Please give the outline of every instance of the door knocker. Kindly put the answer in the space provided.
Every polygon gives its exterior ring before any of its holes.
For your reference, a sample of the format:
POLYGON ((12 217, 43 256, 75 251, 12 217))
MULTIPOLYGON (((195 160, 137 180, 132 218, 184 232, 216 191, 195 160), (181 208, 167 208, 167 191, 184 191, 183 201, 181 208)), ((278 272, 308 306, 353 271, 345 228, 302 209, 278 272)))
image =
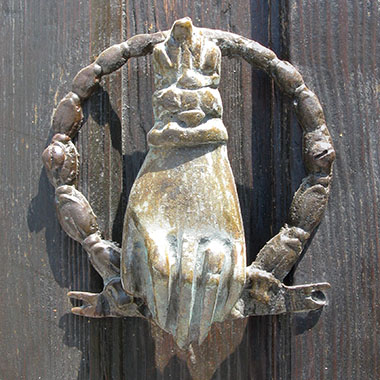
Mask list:
POLYGON ((300 73, 289 63, 278 59, 275 53, 256 42, 232 33, 195 27, 189 17, 175 21, 170 31, 135 36, 102 52, 94 62, 80 71, 73 80, 72 90, 59 103, 53 118, 54 138, 42 155, 49 179, 55 188, 55 199, 58 218, 65 232, 84 247, 91 263, 104 280, 104 289, 100 294, 76 291, 69 292, 68 296, 83 302, 82 306, 72 308, 73 313, 90 317, 142 317, 150 320, 172 335, 180 349, 186 349, 194 342, 201 343, 207 336, 213 323, 256 315, 278 314, 318 309, 326 304, 324 290, 329 287, 328 282, 286 287, 282 282, 297 260, 312 232, 320 221, 328 200, 335 154, 321 106, 315 94, 306 87, 300 73), (222 120, 222 104, 219 89, 221 56, 241 56, 252 65, 265 71, 293 101, 296 114, 303 130, 303 153, 307 174, 293 198, 287 224, 261 249, 253 263, 247 267, 243 225, 235 184, 226 151, 227 132, 222 120), (120 68, 129 58, 152 54, 155 85, 153 100, 155 123, 147 136, 149 151, 131 190, 124 221, 122 248, 103 239, 91 207, 83 194, 76 189, 80 157, 71 139, 77 134, 83 119, 81 104, 93 93, 102 77, 120 68))

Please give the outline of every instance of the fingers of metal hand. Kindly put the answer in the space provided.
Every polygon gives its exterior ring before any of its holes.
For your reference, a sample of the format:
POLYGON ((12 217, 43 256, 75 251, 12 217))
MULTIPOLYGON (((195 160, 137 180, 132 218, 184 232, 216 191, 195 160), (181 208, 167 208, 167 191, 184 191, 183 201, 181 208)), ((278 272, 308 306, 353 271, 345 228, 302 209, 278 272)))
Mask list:
POLYGON ((98 227, 95 214, 93 213, 92 209, 87 200, 74 186, 61 186, 56 189, 56 205, 58 218, 62 227, 67 234, 76 241, 83 242, 84 239, 90 235, 98 231, 98 227))
POLYGON ((78 176, 79 164, 79 154, 76 149, 69 136, 62 134, 56 134, 53 138, 51 143, 43 152, 42 158, 49 180, 55 188, 61 185, 75 185, 78 176))

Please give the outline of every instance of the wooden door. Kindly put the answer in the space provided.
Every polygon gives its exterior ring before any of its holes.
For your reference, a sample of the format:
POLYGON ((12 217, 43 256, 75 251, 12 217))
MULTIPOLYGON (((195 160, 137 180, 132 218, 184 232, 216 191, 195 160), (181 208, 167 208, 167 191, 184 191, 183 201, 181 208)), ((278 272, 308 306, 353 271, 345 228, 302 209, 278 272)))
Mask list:
MULTIPOLYGON (((337 152, 332 193, 327 211, 302 260, 286 281, 295 284, 330 281, 329 305, 317 313, 250 318, 241 342, 233 353, 218 364, 210 353, 204 360, 208 368, 215 368, 213 379, 380 379, 379 298, 379 209, 380 193, 379 120, 380 5, 378 1, 364 0, 310 1, 306 0, 250 1, 203 0, 187 1, 159 0, 144 2, 124 0, 49 0, 2 0, 1 5, 0 49, 1 101, 1 238, 0 379, 81 379, 190 379, 189 369, 182 359, 174 356, 161 373, 156 367, 155 356, 160 349, 153 340, 150 325, 136 318, 91 320, 69 314, 71 303, 65 295, 69 289, 98 291, 102 282, 90 266, 82 249, 65 235, 58 224, 53 204, 53 191, 42 168, 41 153, 51 138, 50 121, 54 107, 69 90, 73 76, 107 47, 139 33, 167 30, 175 19, 190 15, 195 25, 231 31, 253 39, 274 50, 281 59, 289 60, 301 71, 308 86, 315 91, 321 101, 337 152)), ((238 58, 223 61, 221 91, 224 107, 224 119, 230 137, 228 148, 243 213, 249 263, 268 239, 276 233, 285 220, 292 195, 304 174, 301 156, 301 134, 289 102, 266 76, 238 58)), ((88 100, 85 110, 86 121, 77 143, 82 159, 80 188, 90 201, 106 238, 121 242, 123 215, 131 186, 147 151, 146 134, 152 126, 152 63, 148 57, 130 60, 126 67, 104 79, 102 90, 88 100)), ((229 345, 235 336, 228 336, 223 344, 229 345)))

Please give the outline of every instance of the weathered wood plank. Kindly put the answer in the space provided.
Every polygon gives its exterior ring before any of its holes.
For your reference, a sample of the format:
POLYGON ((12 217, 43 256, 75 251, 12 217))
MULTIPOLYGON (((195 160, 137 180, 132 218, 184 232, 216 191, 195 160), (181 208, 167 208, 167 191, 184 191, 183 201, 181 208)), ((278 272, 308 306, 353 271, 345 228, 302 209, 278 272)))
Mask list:
POLYGON ((1 2, 0 54, 1 58, 0 73, 2 79, 1 90, 1 179, 1 240, 2 270, 0 276, 2 287, 0 318, 1 330, 0 378, 5 379, 54 379, 58 373, 60 378, 69 379, 75 378, 81 365, 82 353, 86 356, 86 348, 82 338, 88 334, 86 321, 74 321, 66 316, 70 304, 65 296, 67 288, 72 285, 77 266, 84 264, 72 255, 74 245, 59 231, 53 203, 53 191, 41 166, 41 153, 49 138, 50 120, 54 107, 67 90, 66 85, 80 65, 78 57, 88 54, 88 35, 89 27, 88 8, 85 1, 80 8, 75 1, 68 1, 59 5, 55 2, 36 1, 20 2, 6 0, 1 2))
POLYGON ((332 194, 328 211, 294 277, 296 282, 324 279, 333 285, 329 293, 329 306, 324 310, 319 319, 314 315, 292 317, 292 379, 376 379, 380 378, 379 295, 379 231, 380 216, 378 206, 380 198, 379 122, 380 118, 379 99, 379 71, 380 53, 377 45, 380 35, 379 2, 357 0, 351 1, 340 0, 335 2, 323 2, 293 1, 289 2, 290 12, 289 27, 290 59, 300 70, 320 98, 337 152, 332 194))

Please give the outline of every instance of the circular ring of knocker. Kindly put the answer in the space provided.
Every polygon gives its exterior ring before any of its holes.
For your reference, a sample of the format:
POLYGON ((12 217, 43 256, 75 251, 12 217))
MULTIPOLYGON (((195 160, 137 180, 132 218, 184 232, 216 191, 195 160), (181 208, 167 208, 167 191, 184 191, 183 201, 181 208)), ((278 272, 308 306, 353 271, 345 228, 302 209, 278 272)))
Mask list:
MULTIPOLYGON (((156 320, 160 325, 160 316, 148 307, 146 297, 125 291, 121 280, 120 249, 113 243, 103 239, 91 207, 83 194, 76 189, 79 166, 79 155, 72 141, 80 128, 83 120, 82 104, 97 88, 102 77, 111 73, 123 66, 130 58, 151 54, 156 46, 167 41, 178 44, 179 38, 187 38, 184 31, 191 27, 191 33, 199 33, 203 39, 217 46, 223 56, 240 56, 257 68, 264 70, 292 100, 297 117, 303 131, 303 158, 307 174, 293 197, 288 220, 279 232, 261 249, 253 263, 246 268, 242 288, 230 314, 231 318, 243 318, 251 315, 278 314, 286 312, 311 310, 321 308, 326 302, 323 292, 330 284, 324 283, 295 286, 285 286, 282 282, 300 256, 307 240, 320 221, 327 204, 332 176, 332 165, 335 158, 335 153, 325 120, 323 111, 316 95, 305 86, 302 76, 293 65, 277 58, 274 52, 251 40, 228 32, 192 27, 191 20, 187 18, 175 22, 171 31, 134 36, 125 42, 112 46, 101 53, 93 63, 79 71, 73 80, 72 89, 61 101, 55 111, 52 124, 55 134, 50 145, 43 152, 43 161, 50 181, 55 188, 57 213, 61 226, 70 237, 82 244, 92 264, 104 280, 104 291, 99 294, 84 292, 70 292, 68 296, 83 301, 83 305, 72 308, 73 313, 92 317, 115 316, 138 316, 156 320)), ((194 340, 190 337, 176 342, 183 348, 194 340)))

